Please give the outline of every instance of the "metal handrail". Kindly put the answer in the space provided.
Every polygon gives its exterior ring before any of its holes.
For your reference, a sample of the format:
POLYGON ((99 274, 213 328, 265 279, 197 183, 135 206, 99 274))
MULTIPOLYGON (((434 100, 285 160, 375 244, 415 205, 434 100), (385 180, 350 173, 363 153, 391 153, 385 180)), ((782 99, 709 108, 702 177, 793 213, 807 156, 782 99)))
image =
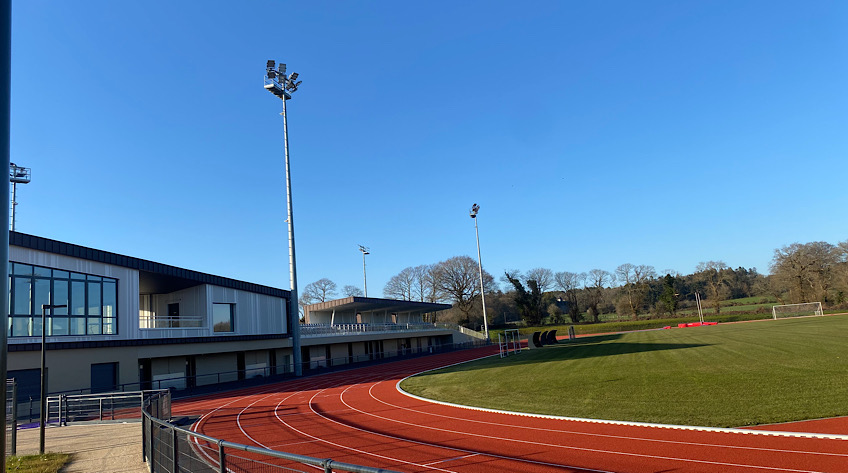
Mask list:
POLYGON ((219 453, 217 460, 213 458, 199 459, 203 461, 210 460, 216 463, 215 467, 222 472, 227 472, 227 458, 226 449, 237 450, 314 466, 322 468, 326 473, 332 473, 333 469, 355 473, 400 473, 395 471, 335 461, 328 458, 324 459, 241 444, 219 439, 178 427, 164 420, 154 417, 150 411, 159 409, 154 403, 158 404, 161 399, 170 405, 170 392, 163 393, 151 396, 144 401, 142 412, 145 420, 150 422, 148 430, 147 425, 143 429, 143 460, 148 463, 151 473, 156 473, 158 465, 151 460, 154 456, 154 450, 161 454, 174 453, 170 459, 173 466, 173 471, 180 471, 179 464, 180 455, 176 454, 176 449, 173 443, 165 442, 156 445, 157 440, 163 437, 172 441, 177 438, 176 432, 189 437, 202 440, 216 446, 219 453), (167 429, 170 433, 164 436, 154 430, 167 429), (154 425, 161 429, 153 429, 154 425))

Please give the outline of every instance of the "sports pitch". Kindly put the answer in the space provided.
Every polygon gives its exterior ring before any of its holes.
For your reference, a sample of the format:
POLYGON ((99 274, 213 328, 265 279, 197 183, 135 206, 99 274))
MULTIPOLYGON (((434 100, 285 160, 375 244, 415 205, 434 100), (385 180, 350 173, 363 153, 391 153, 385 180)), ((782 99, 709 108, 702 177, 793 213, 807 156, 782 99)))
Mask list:
POLYGON ((404 381, 402 388, 416 395, 456 403, 503 410, 586 418, 724 427, 734 427, 848 415, 848 315, 840 315, 730 324, 596 336, 522 352, 504 359, 493 357, 421 375, 404 381))

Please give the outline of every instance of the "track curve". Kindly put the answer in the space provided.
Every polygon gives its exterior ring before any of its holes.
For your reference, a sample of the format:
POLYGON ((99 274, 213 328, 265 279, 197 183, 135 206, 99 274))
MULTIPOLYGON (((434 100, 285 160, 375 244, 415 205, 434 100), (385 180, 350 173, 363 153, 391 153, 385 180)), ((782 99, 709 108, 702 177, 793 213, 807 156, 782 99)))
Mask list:
POLYGON ((406 395, 395 388, 398 381, 412 374, 493 354, 492 347, 388 363, 210 396, 174 401, 174 414, 202 416, 191 428, 201 433, 226 440, 293 453, 408 472, 440 472, 477 473, 497 471, 526 472, 732 472, 848 472, 848 440, 788 437, 661 428, 648 426, 604 424, 472 410, 427 401, 406 395))

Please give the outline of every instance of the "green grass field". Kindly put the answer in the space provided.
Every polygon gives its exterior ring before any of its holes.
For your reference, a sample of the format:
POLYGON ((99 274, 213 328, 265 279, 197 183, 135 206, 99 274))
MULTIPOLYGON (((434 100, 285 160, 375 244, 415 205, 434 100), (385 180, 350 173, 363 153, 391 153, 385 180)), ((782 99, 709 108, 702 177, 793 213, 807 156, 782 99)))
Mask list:
POLYGON ((401 387, 414 394, 444 401, 496 409, 588 418, 729 427, 848 415, 848 315, 743 323, 587 337, 521 353, 505 359, 493 357, 418 376, 405 381, 401 387))

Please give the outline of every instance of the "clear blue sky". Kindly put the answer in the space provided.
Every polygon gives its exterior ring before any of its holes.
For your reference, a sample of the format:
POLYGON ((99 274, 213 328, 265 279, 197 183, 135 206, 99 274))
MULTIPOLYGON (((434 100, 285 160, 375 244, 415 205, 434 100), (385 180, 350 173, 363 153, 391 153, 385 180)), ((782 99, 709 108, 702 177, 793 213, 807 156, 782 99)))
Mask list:
POLYGON ((477 201, 484 267, 497 278, 507 268, 547 267, 555 271, 610 270, 625 262, 690 273, 700 261, 717 260, 766 272, 775 248, 795 242, 848 240, 846 179, 848 175, 848 1, 426 1, 249 1, 152 1, 146 2, 17 0, 13 6, 11 161, 32 168, 33 183, 20 187, 17 226, 19 231, 266 285, 288 288, 281 103, 261 87, 266 59, 276 59, 302 75, 303 84, 288 107, 299 287, 326 276, 340 285, 362 285, 361 244, 371 247, 368 263, 369 296, 380 296, 387 280, 404 268, 477 252, 468 208, 477 201))

